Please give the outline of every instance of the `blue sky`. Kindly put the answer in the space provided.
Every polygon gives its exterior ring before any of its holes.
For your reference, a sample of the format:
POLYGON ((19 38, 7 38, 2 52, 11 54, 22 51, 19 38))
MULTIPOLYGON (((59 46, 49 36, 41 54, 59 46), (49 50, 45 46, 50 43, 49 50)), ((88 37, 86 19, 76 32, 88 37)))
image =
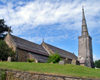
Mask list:
POLYGON ((93 46, 93 50, 94 60, 100 59, 100 8, 99 6, 100 0, 0 0, 0 18, 3 19, 1 18, 5 19, 6 23, 8 26, 12 26, 13 33, 12 34, 23 38, 39 44, 41 43, 43 38, 44 38, 45 42, 53 45, 71 52, 73 53, 74 52, 77 56, 78 54, 78 36, 82 35, 81 34, 82 12, 82 6, 83 4, 85 8, 85 12, 88 29, 93 41, 92 40, 93 46))

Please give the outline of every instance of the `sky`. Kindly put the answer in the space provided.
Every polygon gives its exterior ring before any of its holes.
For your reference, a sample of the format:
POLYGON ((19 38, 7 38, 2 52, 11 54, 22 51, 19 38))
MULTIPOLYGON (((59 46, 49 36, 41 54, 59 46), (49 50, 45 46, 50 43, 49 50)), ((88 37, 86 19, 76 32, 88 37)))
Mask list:
POLYGON ((11 26, 13 32, 12 34, 14 35, 39 44, 41 44, 42 40, 44 39, 45 42, 52 45, 56 46, 62 49, 66 50, 75 54, 78 55, 78 37, 81 36, 81 32, 82 16, 82 6, 84 6, 85 13, 87 24, 88 29, 89 33, 92 38, 93 55, 94 59, 95 60, 96 60, 100 59, 100 6, 100 0, 0 0, 0 19, 4 19, 6 24, 9 26, 11 26))

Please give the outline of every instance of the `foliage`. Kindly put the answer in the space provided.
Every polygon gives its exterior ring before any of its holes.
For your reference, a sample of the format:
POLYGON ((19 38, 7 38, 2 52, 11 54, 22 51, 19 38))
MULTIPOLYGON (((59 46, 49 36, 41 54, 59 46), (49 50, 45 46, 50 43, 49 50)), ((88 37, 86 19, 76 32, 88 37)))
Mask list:
POLYGON ((35 62, 35 60, 33 59, 27 59, 28 62, 35 62))
POLYGON ((11 57, 15 55, 15 54, 12 50, 12 49, 8 47, 8 45, 4 42, 6 41, 0 40, 0 59, 4 61, 5 59, 6 61, 9 56, 11 57))
POLYGON ((100 68, 100 60, 96 60, 95 63, 95 67, 100 68))
POLYGON ((9 69, 16 70, 27 71, 36 72, 43 73, 47 73, 59 75, 63 75, 67 76, 65 75, 75 77, 76 76, 77 77, 81 77, 86 78, 84 77, 91 78, 99 78, 98 80, 100 79, 100 73, 100 69, 89 68, 87 67, 77 65, 67 64, 64 65, 56 64, 40 63, 32 63, 32 64, 24 62, 9 62, 11 63, 7 62, 0 62, 0 68, 9 69))
MULTIPOLYGON (((5 35, 4 33, 8 31, 9 29, 9 28, 5 23, 4 19, 0 19, 0 39, 3 39, 5 35)), ((10 29, 10 31, 11 31, 11 30, 10 29)))
POLYGON ((48 63, 58 63, 61 59, 59 54, 55 53, 51 55, 50 54, 48 61, 48 63))
POLYGON ((1 77, 1 80, 6 80, 6 75, 5 71, 0 71, 1 76, 0 74, 1 77))

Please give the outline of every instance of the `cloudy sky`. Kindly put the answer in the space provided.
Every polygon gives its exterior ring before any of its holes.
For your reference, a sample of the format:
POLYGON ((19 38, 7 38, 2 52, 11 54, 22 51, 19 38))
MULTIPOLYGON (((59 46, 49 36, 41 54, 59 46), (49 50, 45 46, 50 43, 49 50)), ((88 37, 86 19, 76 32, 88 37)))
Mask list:
POLYGON ((36 43, 41 44, 43 37, 45 41, 45 42, 53 45, 71 52, 76 54, 77 56, 78 54, 78 36, 82 35, 81 34, 82 14, 82 6, 83 4, 85 8, 85 12, 88 28, 90 36, 91 35, 93 42, 93 50, 94 60, 99 59, 100 59, 100 6, 100 0, 0 0, 0 19, 2 19, 3 18, 6 22, 7 25, 12 27, 13 33, 11 34, 18 36, 36 43))

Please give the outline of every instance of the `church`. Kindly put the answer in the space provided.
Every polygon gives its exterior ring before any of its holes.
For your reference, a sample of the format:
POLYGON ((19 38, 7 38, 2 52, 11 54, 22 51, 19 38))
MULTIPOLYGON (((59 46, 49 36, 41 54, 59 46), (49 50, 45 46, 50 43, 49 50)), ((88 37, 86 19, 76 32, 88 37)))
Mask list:
POLYGON ((42 42, 41 44, 37 44, 33 42, 31 42, 27 40, 21 38, 13 35, 9 32, 8 33, 4 40, 5 40, 5 41, 9 47, 13 49, 16 53, 16 61, 21 62, 26 62, 28 58, 29 59, 33 58, 36 61, 34 62, 39 62, 43 63, 47 62, 49 55, 56 53, 59 54, 62 59, 63 60, 67 59, 67 60, 70 65, 73 61, 73 60, 77 62, 78 61, 80 65, 87 66, 87 67, 91 67, 95 66, 93 64, 92 46, 92 39, 89 34, 88 31, 85 17, 84 10, 83 8, 82 11, 82 33, 80 37, 79 35, 79 42, 78 57, 74 54, 70 52, 59 48, 55 46, 49 44, 43 41, 42 42))

